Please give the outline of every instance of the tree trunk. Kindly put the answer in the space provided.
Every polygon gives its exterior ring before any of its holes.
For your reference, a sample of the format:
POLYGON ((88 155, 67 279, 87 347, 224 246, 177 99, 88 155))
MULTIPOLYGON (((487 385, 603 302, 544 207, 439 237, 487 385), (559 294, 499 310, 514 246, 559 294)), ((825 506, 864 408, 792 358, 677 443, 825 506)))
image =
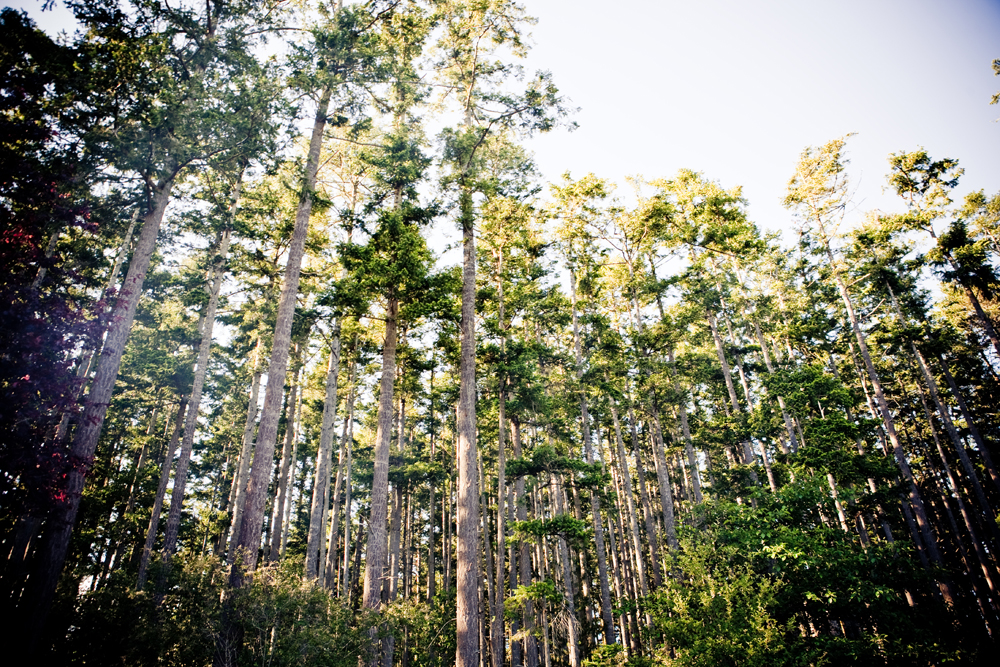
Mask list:
MULTIPOLYGON (((895 428, 895 423, 884 394, 879 376, 871 359, 866 340, 858 322, 847 287, 835 264, 832 251, 827 243, 825 249, 858 344, 861 356, 869 376, 885 429, 891 444, 896 463, 909 487, 909 497, 924 544, 931 559, 937 565, 942 563, 941 558, 919 490, 895 428)), ((941 581, 939 587, 946 603, 951 605, 955 597, 948 582, 941 581)))
POLYGON ((949 365, 942 354, 938 353, 938 359, 941 364, 945 377, 956 401, 968 425, 969 430, 976 444, 985 465, 998 492, 1000 492, 1000 477, 987 447, 976 425, 975 417, 969 408, 950 370, 949 365))
POLYGON ((457 630, 456 667, 478 667, 480 656, 479 633, 480 585, 479 562, 479 505, 476 432, 475 313, 476 269, 473 204, 471 190, 464 185, 460 196, 461 218, 463 233, 463 275, 461 317, 460 380, 457 424, 458 438, 457 454, 458 474, 457 525, 457 630))
MULTIPOLYGON (((321 562, 322 545, 324 541, 325 514, 329 498, 330 470, 338 399, 337 390, 340 362, 340 322, 338 317, 334 323, 331 338, 323 413, 311 502, 305 566, 305 576, 309 579, 317 579, 320 575, 320 569, 326 564, 321 562)), ((337 475, 339 479, 343 462, 343 443, 337 475)))
MULTIPOLYGON (((230 575, 230 586, 240 589, 244 584, 245 572, 255 569, 261 540, 261 531, 275 446, 284 379, 286 375, 292 328, 306 238, 313 205, 316 177, 331 94, 331 89, 328 85, 321 93, 309 146, 303 183, 299 198, 294 227, 285 268, 285 277, 279 302, 268 373, 269 375, 258 433, 254 464, 247 489, 246 506, 237 541, 237 558, 230 575)), ((220 646, 220 653, 231 659, 233 646, 220 646)))
MULTIPOLYGON (((175 552, 187 479, 187 472, 193 446, 202 393, 210 354, 216 313, 226 266, 230 240, 231 231, 228 227, 222 231, 216 252, 209 287, 210 298, 203 318, 204 322, 192 389, 185 423, 183 439, 175 473, 163 551, 165 565, 169 567, 169 560, 175 552)), ((240 181, 236 185, 230 212, 234 211, 239 197, 240 181)))
POLYGON ((241 444, 241 451, 238 470, 234 481, 235 493, 232 508, 233 517, 230 528, 231 541, 227 557, 227 561, 231 566, 235 559, 238 531, 242 520, 245 504, 247 481, 253 448, 261 376, 260 361, 262 350, 262 338, 258 338, 254 354, 253 369, 249 401, 241 444))
MULTIPOLYGON (((333 492, 332 508, 330 510, 330 528, 325 561, 321 555, 319 566, 326 573, 320 577, 321 583, 331 590, 335 590, 333 578, 340 566, 340 561, 337 556, 336 547, 339 536, 339 516, 341 508, 340 499, 346 481, 347 490, 344 507, 345 515, 345 530, 349 531, 350 495, 350 473, 349 464, 355 396, 355 382, 357 366, 357 357, 355 353, 352 358, 349 376, 349 386, 345 409, 345 414, 338 457, 338 465, 333 492)), ((329 493, 323 505, 324 513, 329 506, 329 493)), ((352 351, 356 349, 356 339, 352 345, 352 351)), ((323 521, 327 520, 324 514, 323 521)))
MULTIPOLYGON (((376 611, 380 609, 387 555, 387 543, 388 467, 393 423, 395 364, 396 357, 399 302, 390 295, 385 314, 385 338, 383 347, 382 364, 374 455, 374 471, 371 494, 371 505, 368 529, 363 604, 364 608, 376 611)), ((370 634, 372 642, 368 661, 370 665, 377 665, 381 658, 376 628, 370 634)))
MULTIPOLYGON (((280 558, 282 539, 284 528, 284 515, 290 479, 290 471, 293 455, 293 445, 295 438, 296 415, 298 402, 300 363, 296 358, 294 370, 286 408, 286 421, 281 458, 277 480, 277 488, 272 510, 270 545, 268 556, 268 562, 277 562, 280 558)), ((301 354, 297 343, 296 345, 296 357, 301 354)))
POLYGON ((86 478, 93 463, 94 454, 116 381, 145 278, 155 247, 156 239, 170 196, 177 167, 170 167, 165 177, 154 186, 150 210, 146 214, 129 269, 112 312, 99 366, 83 409, 71 447, 72 456, 81 463, 71 468, 67 475, 64 490, 66 499, 54 507, 46 522, 47 526, 23 600, 24 609, 19 612, 25 629, 25 653, 30 656, 34 651, 49 611, 67 553, 86 478))
MULTIPOLYGON (((351 531, 351 483, 352 461, 353 425, 353 397, 349 414, 351 419, 347 437, 345 439, 347 443, 347 449, 346 481, 344 511, 344 542, 343 575, 340 586, 340 595, 345 601, 350 594, 350 575, 351 531)), ((357 549, 360 553, 360 544, 357 549)))
MULTIPOLYGON (((560 536, 558 539, 559 553, 562 566, 562 573, 565 590, 565 602, 567 617, 567 637, 570 667, 580 667, 579 626, 575 606, 575 598, 569 549, 564 538, 560 536)), ((555 513, 565 514, 569 511, 564 500, 562 490, 553 478, 550 484, 550 493, 553 499, 555 513)))
MULTIPOLYGON (((532 601, 526 600, 523 618, 524 628, 526 635, 523 641, 524 667, 538 667, 538 654, 537 641, 534 634, 535 622, 535 607, 532 601)), ((521 585, 530 585, 533 580, 530 547, 525 541, 519 539, 519 581, 521 585)), ((525 485, 523 477, 518 477, 515 483, 515 493, 516 515, 519 521, 527 520, 525 485)), ((512 418, 512 443, 514 456, 519 459, 522 455, 522 447, 520 421, 512 418)))
POLYGON ((141 557, 138 577, 137 590, 143 590, 146 582, 148 569, 158 529, 160 516, 167 486, 169 482, 174 453, 177 447, 185 420, 185 415, 189 399, 185 395, 181 400, 176 417, 174 429, 168 444, 162 465, 161 474, 149 522, 145 543, 141 557))
MULTIPOLYGON (((635 419, 634 410, 630 404, 628 411, 628 416, 634 456, 636 463, 636 476, 638 481, 649 548, 651 556, 651 567, 654 585, 658 589, 662 582, 662 577, 660 569, 659 546, 659 539, 646 482, 645 469, 642 462, 642 454, 640 450, 640 443, 635 419)), ((637 552, 637 559, 642 559, 642 550, 637 552)))
POLYGON ((609 399, 613 422, 618 455, 617 459, 619 472, 624 488, 623 493, 626 500, 626 506, 632 540, 632 546, 635 557, 635 566, 643 597, 648 596, 649 590, 643 561, 640 530, 636 516, 637 512, 635 507, 634 494, 622 437, 620 421, 615 400, 609 399))

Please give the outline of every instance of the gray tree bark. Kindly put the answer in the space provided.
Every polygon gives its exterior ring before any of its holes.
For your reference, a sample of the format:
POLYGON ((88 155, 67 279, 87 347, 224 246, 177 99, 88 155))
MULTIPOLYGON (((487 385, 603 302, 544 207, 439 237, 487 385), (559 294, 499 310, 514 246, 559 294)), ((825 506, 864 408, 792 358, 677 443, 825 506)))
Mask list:
POLYGON ((46 528, 23 599, 23 621, 27 633, 25 638, 26 654, 32 653, 48 614, 67 552, 71 535, 79 508, 86 477, 90 470, 99 437, 111 398, 143 285, 155 247, 156 239, 170 196, 178 166, 172 165, 166 169, 167 175, 153 187, 151 206, 145 217, 128 272, 109 319, 110 323, 98 367, 72 442, 71 453, 81 464, 70 469, 64 490, 66 499, 53 509, 46 522, 46 528))
MULTIPOLYGON (((227 227, 222 231, 214 257, 212 273, 208 287, 210 298, 203 318, 204 324, 185 424, 183 439, 175 473, 169 512, 167 522, 163 553, 165 566, 175 552, 187 479, 187 472, 191 456, 202 394, 211 348, 214 325, 229 249, 231 230, 227 227)), ((240 182, 237 182, 230 211, 231 215, 239 199, 240 182)))
POLYGON ((293 319, 297 300, 302 261, 314 197, 314 191, 331 92, 328 85, 321 93, 311 136, 292 237, 289 247, 282 290, 279 302, 268 373, 269 377, 259 426, 255 458, 248 485, 244 512, 236 544, 236 561, 230 575, 230 585, 235 588, 242 588, 246 571, 252 571, 256 566, 261 539, 261 529, 267 497, 285 376, 287 369, 293 319))
POLYGON ((477 468, 475 368, 475 313, 476 265, 472 192, 463 187, 460 200, 463 235, 463 279, 461 313, 460 381, 457 426, 458 434, 457 460, 458 466, 457 532, 457 632, 456 667, 477 667, 480 660, 479 626, 480 620, 480 583, 479 560, 480 553, 478 472, 477 468))
MULTIPOLYGON (((330 470, 338 399, 337 390, 340 362, 340 323, 338 317, 335 321, 331 335, 330 351, 326 381, 326 388, 321 425, 320 441, 317 452, 315 472, 310 510, 310 517, 305 566, 305 576, 310 579, 317 579, 320 575, 322 545, 324 540, 325 514, 329 497, 330 470)), ((341 471, 338 467, 338 478, 341 471)), ((342 454, 339 461, 343 462, 342 454)))
POLYGON ((185 395, 181 400, 176 417, 175 426, 166 450, 157 491, 152 509, 145 542, 140 561, 140 566, 138 576, 137 590, 143 590, 146 582, 147 574, 158 528, 161 511, 173 464, 173 457, 177 447, 183 427, 188 400, 185 395))

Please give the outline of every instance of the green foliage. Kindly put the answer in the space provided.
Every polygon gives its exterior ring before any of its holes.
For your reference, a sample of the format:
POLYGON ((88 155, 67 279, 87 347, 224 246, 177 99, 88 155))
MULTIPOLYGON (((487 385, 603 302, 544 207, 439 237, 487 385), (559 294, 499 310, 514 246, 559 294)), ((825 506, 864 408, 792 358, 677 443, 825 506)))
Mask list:
POLYGON ((301 665, 311 664, 335 667, 353 667, 368 645, 369 622, 329 596, 328 592, 303 581, 299 567, 258 568, 250 586, 235 592, 227 591, 228 602, 223 603, 228 568, 216 559, 192 559, 178 562, 170 569, 164 590, 135 592, 132 576, 123 572, 103 588, 80 597, 72 616, 70 630, 65 639, 56 645, 53 656, 61 664, 197 665, 211 663, 220 631, 225 603, 245 641, 239 664, 301 665))
POLYGON ((959 664, 976 656, 977 639, 960 636, 941 619, 948 616, 931 591, 932 581, 898 545, 881 543, 864 547, 849 534, 820 525, 813 510, 822 496, 819 486, 799 482, 782 488, 776 497, 758 499, 758 507, 712 502, 703 507, 702 529, 683 538, 677 568, 684 576, 670 579, 647 602, 656 629, 666 641, 656 658, 658 665, 722 665, 959 664), (920 597, 917 607, 907 605, 907 594, 920 597))
POLYGON ((536 541, 547 536, 559 536, 573 547, 583 547, 592 536, 592 529, 587 521, 577 519, 567 514, 558 514, 548 519, 537 519, 511 522, 510 529, 512 534, 508 541, 515 545, 519 540, 536 541))
POLYGON ((519 586, 504 602, 504 616, 510 620, 515 620, 521 616, 527 602, 540 602, 559 607, 564 604, 564 594, 552 579, 545 579, 528 584, 519 586))
POLYGON ((623 646, 619 644, 600 645, 591 653, 590 657, 583 660, 582 667, 623 667, 628 663, 627 654, 623 646))

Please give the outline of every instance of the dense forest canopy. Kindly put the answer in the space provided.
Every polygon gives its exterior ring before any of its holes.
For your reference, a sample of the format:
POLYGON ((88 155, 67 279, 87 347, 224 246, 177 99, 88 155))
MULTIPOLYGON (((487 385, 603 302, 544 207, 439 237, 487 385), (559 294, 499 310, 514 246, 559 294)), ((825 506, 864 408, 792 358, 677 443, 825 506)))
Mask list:
POLYGON ((691 169, 621 185, 593 173, 543 178, 524 142, 535 134, 573 130, 574 110, 552 73, 524 68, 531 16, 511 0, 236 1, 79 0, 67 3, 79 26, 55 39, 17 9, 0 13, 0 597, 9 652, 47 664, 302 664, 416 666, 988 664, 1000 625, 1000 426, 1000 191, 955 195, 964 171, 959 159, 912 146, 887 155, 884 184, 896 208, 868 211, 856 221, 850 133, 803 149, 780 196, 792 225, 782 235, 757 225, 741 186, 691 169))

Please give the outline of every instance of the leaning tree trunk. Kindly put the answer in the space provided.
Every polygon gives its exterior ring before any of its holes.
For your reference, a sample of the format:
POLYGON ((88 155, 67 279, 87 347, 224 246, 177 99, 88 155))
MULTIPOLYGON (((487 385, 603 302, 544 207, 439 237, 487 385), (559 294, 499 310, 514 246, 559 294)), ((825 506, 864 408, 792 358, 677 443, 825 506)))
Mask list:
POLYGON ((312 493, 305 565, 305 576, 310 579, 318 579, 320 572, 322 545, 324 540, 325 512, 329 497, 330 470, 334 437, 337 403, 337 387, 340 363, 340 323, 338 318, 334 324, 331 340, 319 445, 317 453, 315 474, 312 493))
POLYGON ((158 529, 159 521, 166 490, 169 482, 174 453, 179 441, 185 419, 185 414, 189 398, 185 395, 181 400, 176 419, 174 430, 169 441, 162 465, 161 474, 149 522, 146 539, 140 561, 137 590, 142 590, 145 586, 148 569, 158 529))
MULTIPOLYGON (((285 277, 279 302, 268 371, 269 378, 259 425, 253 466, 248 483, 243 518, 236 539, 236 558, 230 576, 230 585, 234 588, 242 588, 245 582, 245 572, 255 569, 261 540, 261 531, 270 478, 285 376, 287 369, 292 327, 307 233, 314 200, 314 191, 331 92, 330 86, 323 89, 318 105, 307 156, 306 167, 296 213, 295 223, 286 261, 285 277)), ((220 652, 225 654, 219 662, 232 661, 232 646, 224 646, 220 652)))
MULTIPOLYGON (((885 430, 891 444, 895 460, 908 487, 909 500, 914 512, 919 530, 930 559, 937 565, 943 563, 932 531, 924 503, 895 427, 895 423, 883 391, 879 375, 872 361, 865 336, 861 329, 845 282, 836 266, 831 248, 827 243, 825 250, 858 344, 861 356, 869 377, 885 430)), ((954 596, 951 584, 946 581, 939 581, 938 585, 944 599, 950 606, 953 602, 954 596)))
POLYGON ((69 469, 64 489, 65 500, 56 505, 47 519, 45 533, 23 598, 23 608, 19 613, 26 632, 24 636, 26 654, 32 654, 48 614, 67 553, 72 532, 82 497, 84 483, 93 463, 93 459, 140 296, 155 247, 157 236, 170 196, 175 176, 179 169, 176 165, 167 170, 168 174, 154 186, 150 209, 146 215, 125 280, 109 319, 110 323, 96 374, 89 393, 84 401, 84 408, 72 443, 71 454, 80 464, 69 469))
MULTIPOLYGON (((209 291, 210 297, 204 316, 204 324, 185 424, 183 440, 175 474, 165 536, 163 553, 165 565, 169 565, 169 560, 175 552, 187 479, 187 472, 192 451, 200 404, 211 348, 214 325, 226 264, 231 232, 228 226, 221 234, 215 258, 209 291)), ((239 181, 237 183, 230 212, 235 208, 239 195, 239 181)))

